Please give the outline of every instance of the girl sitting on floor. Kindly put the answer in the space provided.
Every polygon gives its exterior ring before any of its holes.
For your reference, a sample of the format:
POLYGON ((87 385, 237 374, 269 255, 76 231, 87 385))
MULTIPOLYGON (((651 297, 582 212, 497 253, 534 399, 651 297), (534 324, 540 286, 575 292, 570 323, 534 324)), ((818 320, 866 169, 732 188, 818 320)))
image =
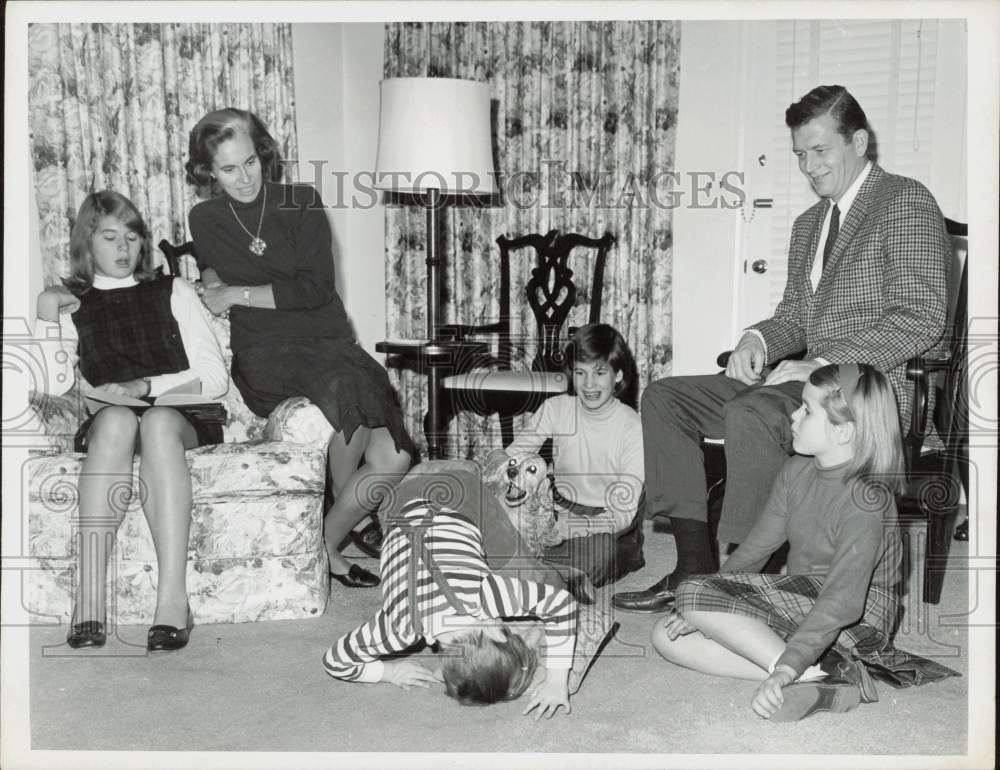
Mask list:
POLYGON ((584 571, 596 587, 643 566, 641 519, 638 515, 644 482, 643 442, 641 422, 635 408, 637 400, 637 371, 634 358, 622 335, 608 324, 588 324, 578 329, 565 349, 565 366, 570 379, 569 393, 546 399, 506 450, 509 455, 538 451, 545 439, 553 439, 554 498, 557 508, 566 513, 558 518, 565 542, 545 550, 545 560, 572 574, 568 567, 584 571))
MULTIPOLYGON (((70 274, 64 285, 47 288, 37 297, 38 339, 61 339, 59 350, 48 363, 47 393, 60 396, 72 387, 76 362, 86 383, 100 391, 139 398, 153 396, 196 379, 205 398, 216 399, 228 390, 228 377, 219 346, 197 294, 186 281, 154 271, 149 230, 133 203, 114 191, 100 191, 86 196, 70 235, 70 274)), ((204 424, 169 407, 150 407, 139 416, 127 406, 110 405, 98 410, 81 425, 76 441, 78 450, 87 451, 79 476, 79 537, 75 606, 67 641, 72 648, 101 647, 106 643, 105 583, 108 557, 130 496, 120 490, 131 489, 134 454, 140 453, 139 475, 143 509, 153 538, 158 564, 157 601, 153 626, 148 631, 147 650, 166 651, 184 648, 193 624, 186 588, 187 549, 191 510, 191 480, 184 450, 222 441, 220 425, 204 424)))
POLYGON ((904 468, 898 416, 894 395, 884 375, 866 364, 830 364, 813 371, 803 390, 803 403, 792 416, 793 447, 800 456, 790 458, 780 472, 766 506, 745 541, 725 563, 719 574, 692 577, 679 585, 675 611, 654 628, 653 646, 668 661, 709 674, 761 681, 750 704, 760 717, 789 722, 819 711, 842 712, 878 699, 870 675, 899 687, 958 674, 933 662, 895 649, 891 641, 900 601, 902 549, 893 496, 903 488, 904 468), (790 545, 787 576, 757 573, 786 539, 790 545))

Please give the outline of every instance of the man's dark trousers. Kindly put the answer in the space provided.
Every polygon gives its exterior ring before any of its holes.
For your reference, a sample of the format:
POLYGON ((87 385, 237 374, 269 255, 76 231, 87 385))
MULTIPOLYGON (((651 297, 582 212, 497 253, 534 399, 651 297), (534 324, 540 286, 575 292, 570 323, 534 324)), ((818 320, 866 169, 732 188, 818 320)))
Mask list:
POLYGON ((683 377, 670 377, 651 383, 643 394, 641 409, 644 442, 646 495, 649 513, 707 521, 707 497, 701 438, 725 439, 727 470, 726 490, 718 536, 720 542, 742 543, 765 503, 779 470, 792 451, 790 416, 800 406, 804 382, 788 382, 775 386, 748 386, 723 374, 683 377))

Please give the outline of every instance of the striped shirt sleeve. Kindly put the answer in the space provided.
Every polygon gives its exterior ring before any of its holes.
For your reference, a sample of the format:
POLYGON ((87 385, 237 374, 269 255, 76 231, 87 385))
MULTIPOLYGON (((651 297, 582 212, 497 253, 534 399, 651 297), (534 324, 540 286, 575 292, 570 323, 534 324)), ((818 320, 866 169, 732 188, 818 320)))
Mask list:
POLYGON ((379 658, 385 655, 404 652, 418 640, 411 630, 400 633, 383 608, 370 620, 336 641, 327 651, 323 660, 324 669, 331 676, 348 681, 373 683, 381 681, 384 666, 379 658))
POLYGON ((505 618, 535 616, 543 622, 546 644, 546 667, 550 669, 568 669, 572 667, 577 622, 578 608, 575 600, 566 590, 532 581, 509 578, 491 573, 484 578, 481 591, 482 608, 490 617, 505 618))

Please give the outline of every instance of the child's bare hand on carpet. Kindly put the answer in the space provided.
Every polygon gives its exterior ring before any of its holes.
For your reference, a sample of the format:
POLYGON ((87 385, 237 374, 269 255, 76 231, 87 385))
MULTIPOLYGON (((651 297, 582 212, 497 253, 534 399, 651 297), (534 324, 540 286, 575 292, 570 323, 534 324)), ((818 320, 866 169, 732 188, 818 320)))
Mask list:
POLYGON ((678 612, 672 612, 663 620, 663 627, 670 641, 674 641, 680 636, 689 634, 697 630, 697 628, 684 619, 678 612))
POLYGON ((536 722, 544 715, 549 719, 554 715, 560 706, 564 707, 567 714, 571 713, 571 707, 569 702, 568 681, 569 669, 565 670, 547 670, 545 679, 534 688, 529 695, 529 703, 521 715, 526 715, 538 706, 538 711, 535 717, 536 722))
POLYGON ((754 711, 763 718, 770 718, 779 710, 784 702, 783 688, 793 682, 796 677, 795 672, 787 666, 779 665, 764 682, 759 685, 753 696, 751 705, 754 711))
POLYGON ((383 667, 382 681, 392 684, 405 690, 415 687, 428 688, 431 684, 443 681, 439 674, 410 659, 403 659, 394 661, 385 661, 383 667))

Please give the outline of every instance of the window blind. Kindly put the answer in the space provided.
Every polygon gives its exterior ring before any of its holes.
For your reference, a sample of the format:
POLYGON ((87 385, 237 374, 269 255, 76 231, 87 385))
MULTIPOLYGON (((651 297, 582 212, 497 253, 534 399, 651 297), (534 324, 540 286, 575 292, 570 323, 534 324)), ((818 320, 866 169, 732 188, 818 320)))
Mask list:
POLYGON ((774 202, 770 237, 769 300, 772 311, 781 298, 787 275, 787 248, 793 220, 817 200, 792 153, 789 129, 784 124, 785 108, 817 85, 844 85, 864 108, 877 139, 878 163, 889 172, 916 178, 932 189, 930 181, 938 32, 938 20, 905 20, 790 20, 777 22, 775 114, 777 118, 769 158, 773 175, 774 202))

